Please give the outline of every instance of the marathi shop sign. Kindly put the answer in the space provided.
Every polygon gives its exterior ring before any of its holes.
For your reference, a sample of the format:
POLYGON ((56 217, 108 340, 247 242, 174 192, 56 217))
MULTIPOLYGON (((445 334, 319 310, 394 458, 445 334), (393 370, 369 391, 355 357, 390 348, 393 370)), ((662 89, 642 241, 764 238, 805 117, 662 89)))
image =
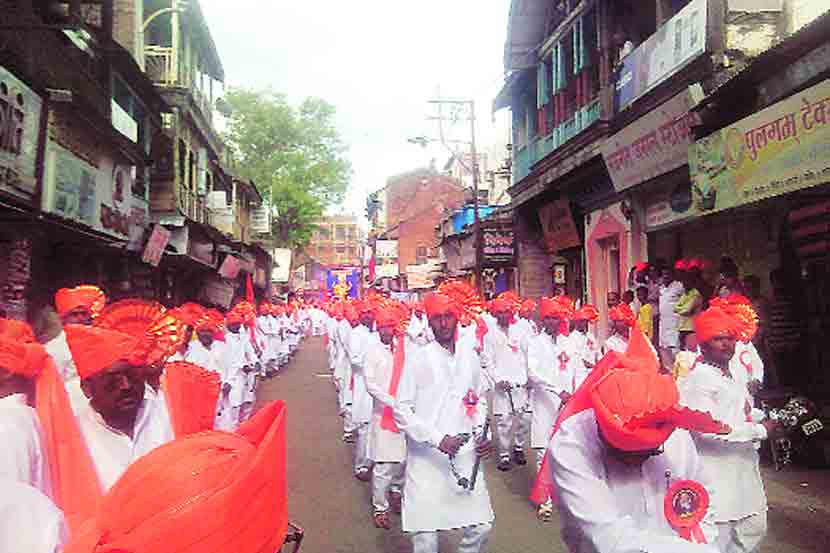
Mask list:
POLYGON ((581 245, 581 239, 567 199, 560 199, 540 207, 538 212, 544 236, 545 246, 547 250, 554 253, 566 249, 581 245))
POLYGON ((690 127, 700 124, 700 115, 690 111, 704 94, 698 85, 684 91, 611 137, 601 146, 601 151, 616 191, 622 191, 683 166, 688 162, 688 148, 695 141, 690 127))
POLYGON ((761 200, 830 181, 830 79, 814 86, 696 142, 689 150, 689 161, 692 184, 693 208, 702 213, 715 212, 761 200))
POLYGON ((708 0, 693 0, 669 20, 624 59, 615 84, 615 106, 618 111, 624 109, 652 89, 669 78, 705 52, 707 12, 708 0))
POLYGON ((485 258, 492 261, 512 261, 514 254, 515 242, 513 230, 509 229, 484 229, 482 232, 482 253, 485 258))
POLYGON ((0 93, 0 187, 16 195, 32 196, 36 189, 36 164, 40 126, 42 114, 42 99, 12 74, 4 68, 0 66, 0 84, 4 85, 0 93))

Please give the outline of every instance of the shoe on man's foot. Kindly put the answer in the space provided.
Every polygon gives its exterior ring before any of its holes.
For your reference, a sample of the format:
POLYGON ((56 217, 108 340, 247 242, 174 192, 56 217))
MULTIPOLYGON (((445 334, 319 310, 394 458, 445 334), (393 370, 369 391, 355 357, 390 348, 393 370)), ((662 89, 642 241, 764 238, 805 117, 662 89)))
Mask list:
POLYGON ((346 443, 351 444, 355 443, 356 439, 356 438, 353 432, 344 432, 343 437, 343 441, 346 443))
POLYGON ((538 507, 537 512, 537 518, 542 522, 548 522, 552 519, 553 513, 553 507, 552 502, 548 501, 538 507))
POLYGON ((511 469, 512 465, 511 461, 509 457, 502 457, 499 461, 497 465, 497 469, 501 471, 508 471, 511 469))
POLYGON ((388 511, 379 511, 374 513, 373 518, 374 523, 376 528, 379 528, 387 530, 391 529, 391 523, 388 511))
POLYGON ((512 454, 512 460, 516 465, 523 466, 527 464, 527 460, 525 454, 523 450, 514 450, 512 454))
POLYGON ((364 482, 368 482, 371 478, 371 471, 367 468, 361 468, 355 473, 355 477, 360 481, 364 482))

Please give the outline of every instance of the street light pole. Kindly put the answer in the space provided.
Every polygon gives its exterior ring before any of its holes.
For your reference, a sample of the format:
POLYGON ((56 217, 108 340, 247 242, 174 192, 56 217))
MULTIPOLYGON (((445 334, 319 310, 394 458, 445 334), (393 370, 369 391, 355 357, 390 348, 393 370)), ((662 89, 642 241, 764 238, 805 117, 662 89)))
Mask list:
POLYGON ((483 291, 482 268, 482 238, 479 211, 479 171, 476 147, 475 108, 474 100, 469 100, 470 116, 471 146, 473 191, 474 221, 475 274, 476 288, 480 295, 483 291))

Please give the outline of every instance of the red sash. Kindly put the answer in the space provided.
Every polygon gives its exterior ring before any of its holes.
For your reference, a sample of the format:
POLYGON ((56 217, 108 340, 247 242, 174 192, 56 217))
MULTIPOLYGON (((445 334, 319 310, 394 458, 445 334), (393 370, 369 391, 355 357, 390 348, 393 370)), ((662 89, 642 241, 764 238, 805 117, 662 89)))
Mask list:
MULTIPOLYGON (((396 397, 397 391, 399 384, 405 359, 404 342, 404 335, 396 336, 396 340, 393 346, 393 371, 388 392, 392 397, 396 397)), ((396 433, 400 432, 394 420, 394 410, 389 406, 384 406, 381 422, 381 428, 396 433)))

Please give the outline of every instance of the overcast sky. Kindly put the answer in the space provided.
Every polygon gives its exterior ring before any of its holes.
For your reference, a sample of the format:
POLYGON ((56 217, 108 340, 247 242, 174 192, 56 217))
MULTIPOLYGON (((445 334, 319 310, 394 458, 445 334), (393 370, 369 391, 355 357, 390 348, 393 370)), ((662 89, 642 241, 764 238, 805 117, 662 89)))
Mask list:
POLYGON ((502 56, 510 0, 359 0, 355 1, 335 0, 200 0, 222 60, 229 86, 272 88, 286 94, 294 104, 307 96, 318 96, 337 106, 338 125, 349 146, 355 176, 343 211, 362 215, 366 194, 383 186, 388 176, 422 166, 432 157, 446 159, 445 151, 436 145, 426 151, 405 141, 409 136, 437 136, 435 124, 424 120, 431 108, 425 103, 439 92, 446 97, 471 97, 476 100, 482 146, 496 138, 490 115, 490 103, 503 82, 502 56))

